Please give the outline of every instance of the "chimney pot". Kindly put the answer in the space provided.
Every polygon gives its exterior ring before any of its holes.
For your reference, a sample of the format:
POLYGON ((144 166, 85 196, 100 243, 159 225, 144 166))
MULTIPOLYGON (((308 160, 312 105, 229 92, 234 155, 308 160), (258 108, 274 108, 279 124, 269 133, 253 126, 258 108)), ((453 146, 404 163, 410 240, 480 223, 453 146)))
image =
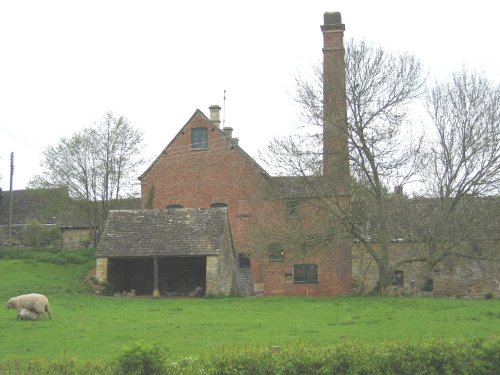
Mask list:
POLYGON ((342 24, 341 13, 337 11, 338 12, 325 12, 324 15, 324 24, 327 25, 331 25, 342 24))
POLYGON ((233 128, 231 127, 225 127, 224 126, 223 131, 226 135, 227 137, 231 139, 232 138, 232 134, 233 128))
POLYGON ((220 113, 221 107, 217 105, 212 105, 209 107, 210 113, 210 120, 213 124, 219 128, 220 128, 220 122, 221 124, 220 117, 220 113))

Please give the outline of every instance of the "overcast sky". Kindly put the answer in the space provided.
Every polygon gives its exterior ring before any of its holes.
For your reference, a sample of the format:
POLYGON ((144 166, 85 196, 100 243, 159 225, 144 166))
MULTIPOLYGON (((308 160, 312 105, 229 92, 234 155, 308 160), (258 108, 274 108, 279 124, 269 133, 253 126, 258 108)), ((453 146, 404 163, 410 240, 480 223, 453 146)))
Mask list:
POLYGON ((144 156, 149 159, 157 156, 197 108, 209 115, 208 107, 213 104, 223 105, 223 94, 226 89, 225 120, 242 147, 254 158, 274 136, 292 133, 297 125, 297 107, 291 97, 295 76, 307 73, 322 57, 322 35, 320 29, 325 11, 340 11, 346 27, 345 38, 363 39, 392 51, 406 51, 419 57, 431 76, 443 79, 464 66, 484 73, 495 82, 500 82, 499 16, 500 6, 498 1, 423 0, 419 1, 360 0, 356 1, 279 1, 273 0, 233 1, 140 1, 0 0, 0 187, 9 190, 10 153, 15 152, 14 190, 24 188, 32 176, 40 172, 40 153, 49 145, 55 145, 61 137, 70 137, 73 133, 98 121, 109 111, 124 116, 136 127, 143 131, 145 141, 144 156))

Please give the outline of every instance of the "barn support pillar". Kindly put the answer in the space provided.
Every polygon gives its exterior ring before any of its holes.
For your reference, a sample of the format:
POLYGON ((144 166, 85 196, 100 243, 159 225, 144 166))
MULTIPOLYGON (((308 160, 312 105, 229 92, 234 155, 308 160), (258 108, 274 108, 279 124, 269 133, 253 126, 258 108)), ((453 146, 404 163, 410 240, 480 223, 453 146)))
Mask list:
POLYGON ((96 279, 100 282, 107 282, 108 274, 108 258, 97 258, 96 261, 96 279))
POLYGON ((206 295, 215 295, 219 294, 218 278, 218 274, 219 264, 217 256, 207 256, 206 259, 206 292, 205 290, 206 295))
POLYGON ((153 275, 154 273, 154 283, 153 294, 153 298, 159 298, 160 294, 160 293, 158 285, 158 257, 156 256, 153 257, 154 270, 153 275))

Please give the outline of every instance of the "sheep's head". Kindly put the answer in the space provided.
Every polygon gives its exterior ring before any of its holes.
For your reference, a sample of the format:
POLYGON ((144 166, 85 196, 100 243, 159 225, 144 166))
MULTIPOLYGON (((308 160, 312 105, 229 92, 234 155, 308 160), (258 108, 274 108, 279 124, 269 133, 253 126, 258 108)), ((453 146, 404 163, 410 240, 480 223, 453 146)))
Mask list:
POLYGON ((17 306, 15 298, 12 298, 7 302, 6 307, 8 309, 13 309, 17 308, 17 306))

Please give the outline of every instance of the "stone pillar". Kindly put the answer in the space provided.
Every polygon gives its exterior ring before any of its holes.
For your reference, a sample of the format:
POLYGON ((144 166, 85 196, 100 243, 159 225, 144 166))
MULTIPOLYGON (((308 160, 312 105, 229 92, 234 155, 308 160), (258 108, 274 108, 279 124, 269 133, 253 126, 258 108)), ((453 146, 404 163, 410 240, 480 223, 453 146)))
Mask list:
POLYGON ((219 260, 218 256, 206 256, 206 290, 205 294, 208 295, 210 294, 215 295, 219 294, 218 276, 219 260))
POLYGON ((96 279, 100 282, 107 282, 108 270, 108 258, 97 258, 96 261, 96 279))

